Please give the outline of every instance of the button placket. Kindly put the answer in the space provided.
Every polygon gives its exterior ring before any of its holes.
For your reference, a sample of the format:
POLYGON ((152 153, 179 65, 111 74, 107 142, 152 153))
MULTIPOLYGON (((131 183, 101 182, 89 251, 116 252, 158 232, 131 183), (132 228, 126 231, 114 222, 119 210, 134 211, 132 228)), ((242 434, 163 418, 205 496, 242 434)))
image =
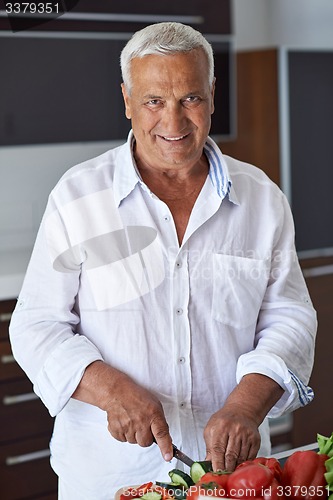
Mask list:
POLYGON ((190 363, 187 362, 190 354, 190 329, 187 311, 189 299, 189 283, 188 268, 186 260, 187 255, 186 250, 182 249, 178 254, 174 262, 173 283, 174 324, 175 354, 175 365, 179 404, 179 408, 185 408, 190 405, 191 397, 191 376, 190 363))

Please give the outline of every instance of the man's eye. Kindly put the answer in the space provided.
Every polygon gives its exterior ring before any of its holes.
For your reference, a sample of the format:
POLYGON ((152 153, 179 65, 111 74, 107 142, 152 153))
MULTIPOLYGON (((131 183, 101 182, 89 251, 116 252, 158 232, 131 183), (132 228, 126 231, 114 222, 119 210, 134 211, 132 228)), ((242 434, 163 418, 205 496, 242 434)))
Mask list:
POLYGON ((147 102, 146 104, 150 106, 154 106, 153 107, 161 104, 161 101, 158 99, 152 99, 148 101, 147 102))
POLYGON ((202 99, 198 96, 188 96, 185 100, 184 98, 183 104, 186 106, 192 105, 196 105, 200 104, 201 100, 202 99))

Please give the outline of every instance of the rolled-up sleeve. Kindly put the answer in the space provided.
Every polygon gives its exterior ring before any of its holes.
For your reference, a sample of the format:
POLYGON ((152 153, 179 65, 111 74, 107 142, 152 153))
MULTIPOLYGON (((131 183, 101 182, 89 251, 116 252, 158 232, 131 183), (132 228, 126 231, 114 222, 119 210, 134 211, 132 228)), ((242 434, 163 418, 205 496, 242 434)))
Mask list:
POLYGON ((255 339, 255 349, 242 355, 238 360, 236 377, 238 382, 245 375, 249 373, 260 373, 273 379, 285 390, 284 394, 271 410, 268 416, 275 417, 285 412, 294 410, 311 402, 314 396, 312 389, 308 385, 314 361, 314 352, 317 327, 317 319, 296 254, 294 243, 294 227, 289 205, 282 195, 280 232, 277 236, 274 250, 272 254, 270 276, 268 285, 259 315, 255 339))

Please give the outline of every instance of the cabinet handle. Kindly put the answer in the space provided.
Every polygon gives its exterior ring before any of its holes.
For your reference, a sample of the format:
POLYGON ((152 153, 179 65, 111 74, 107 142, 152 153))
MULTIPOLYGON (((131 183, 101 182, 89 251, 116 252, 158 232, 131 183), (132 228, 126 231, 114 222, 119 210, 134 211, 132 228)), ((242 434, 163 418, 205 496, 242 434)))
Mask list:
POLYGON ((20 455, 7 457, 6 458, 5 462, 7 466, 11 466, 43 458, 49 457, 50 455, 50 450, 48 449, 43 449, 45 450, 40 450, 38 451, 20 455))
POLYGON ((38 399, 38 397, 35 393, 31 392, 32 393, 28 393, 12 396, 4 396, 2 401, 4 406, 8 406, 17 404, 33 400, 38 399))
POLYGON ((6 322, 10 321, 12 314, 13 313, 1 313, 0 316, 0 322, 6 322))
POLYGON ((175 15, 169 16, 165 15, 145 14, 98 13, 86 12, 65 12, 62 17, 65 20, 95 21, 121 22, 136 23, 145 23, 169 21, 176 21, 189 24, 203 24, 204 20, 204 17, 200 15, 175 15))
POLYGON ((1 358, 1 363, 4 364, 9 364, 14 363, 16 362, 14 356, 12 355, 2 355, 1 358))

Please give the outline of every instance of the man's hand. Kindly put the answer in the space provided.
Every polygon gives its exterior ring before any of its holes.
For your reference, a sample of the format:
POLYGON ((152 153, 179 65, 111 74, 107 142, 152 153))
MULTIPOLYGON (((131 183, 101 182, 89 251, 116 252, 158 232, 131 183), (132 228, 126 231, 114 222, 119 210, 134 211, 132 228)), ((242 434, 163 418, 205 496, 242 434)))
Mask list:
POLYGON ((94 405, 107 412, 108 428, 111 435, 117 440, 131 443, 146 447, 151 445, 155 440, 161 451, 163 457, 166 461, 170 461, 172 457, 172 442, 168 427, 160 401, 146 389, 137 384, 125 374, 100 361, 96 361, 87 367, 80 383, 72 397, 94 405))
POLYGON ((206 459, 212 461, 213 470, 224 470, 233 471, 238 464, 246 460, 250 460, 255 458, 260 446, 260 435, 255 421, 247 416, 242 414, 242 408, 232 408, 224 407, 213 415, 210 419, 205 429, 204 434, 207 452, 206 459))
POLYGON ((252 373, 243 377, 239 384, 229 396, 223 408, 213 414, 208 422, 204 431, 204 436, 207 452, 206 459, 212 461, 213 470, 224 470, 233 471, 238 464, 246 460, 255 458, 260 446, 260 435, 257 429, 271 408, 280 398, 284 391, 275 381, 264 375, 252 373))

